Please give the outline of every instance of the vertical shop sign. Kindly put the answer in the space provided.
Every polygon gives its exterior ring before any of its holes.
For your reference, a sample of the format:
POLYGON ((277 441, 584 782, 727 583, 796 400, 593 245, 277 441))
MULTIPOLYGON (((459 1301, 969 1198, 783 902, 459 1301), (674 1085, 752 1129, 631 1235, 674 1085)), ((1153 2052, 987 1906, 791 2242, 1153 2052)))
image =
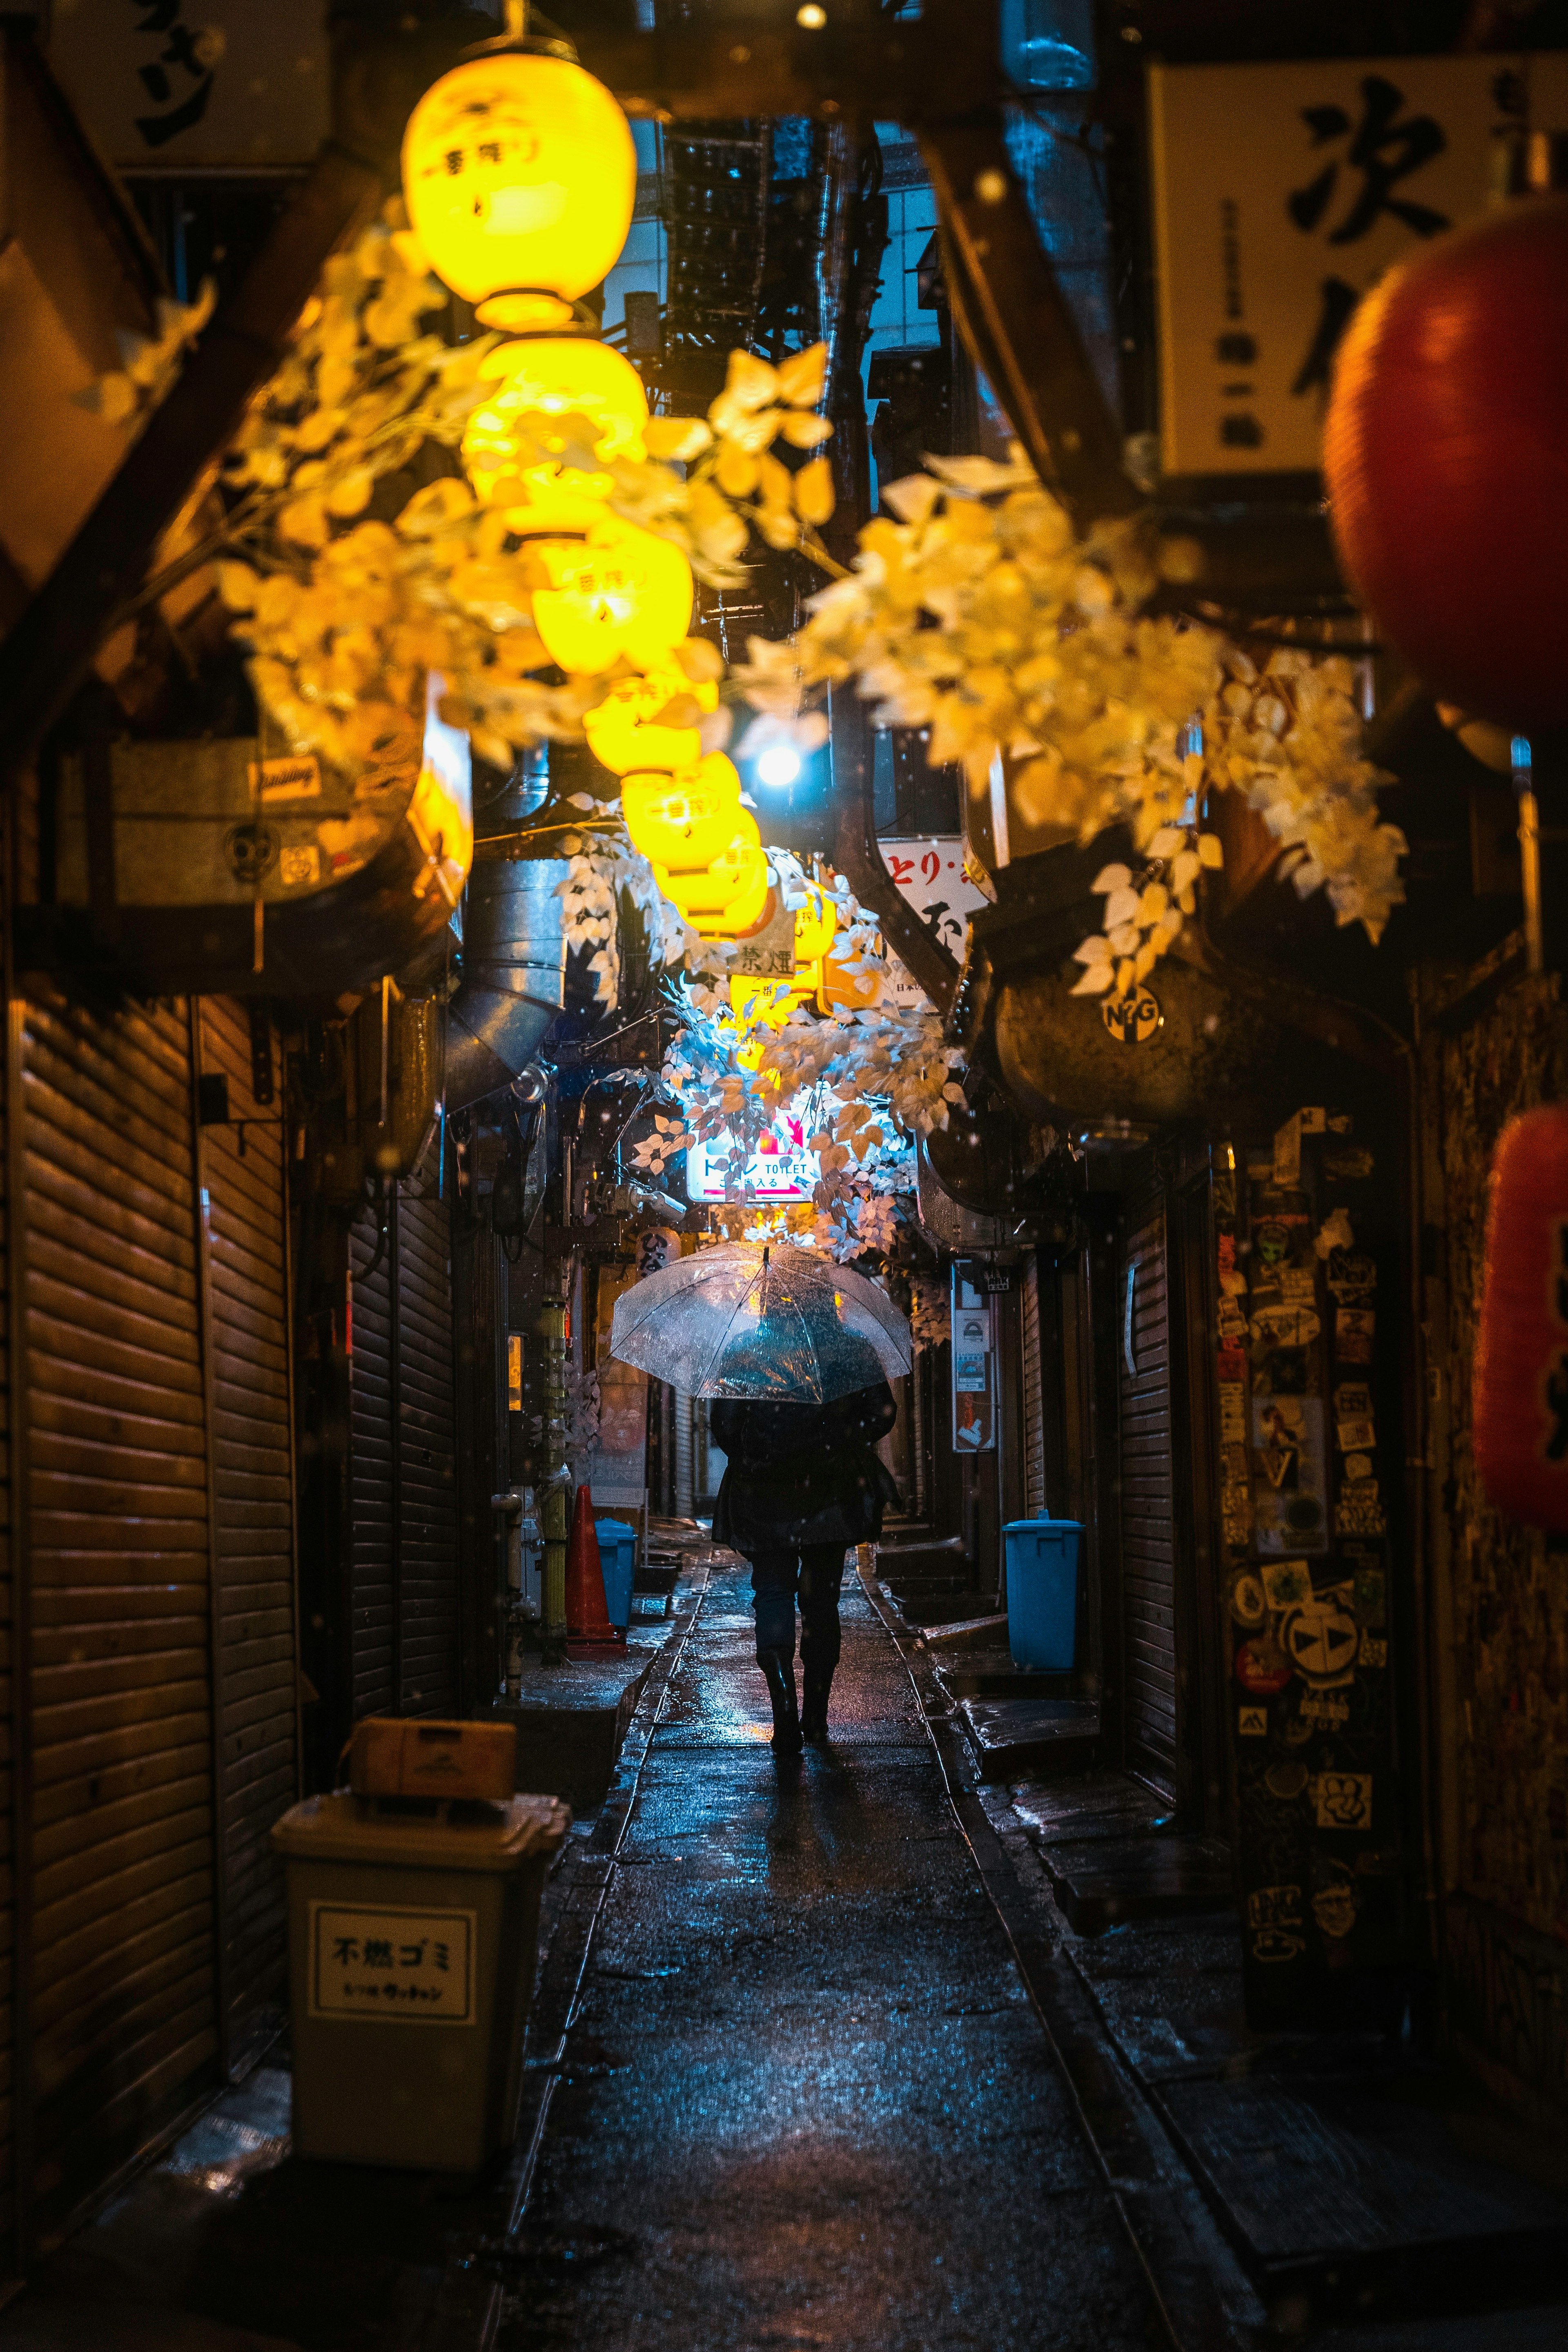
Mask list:
POLYGON ((147 5, 108 7, 100 0, 55 0, 48 16, 48 62, 100 145, 121 171, 153 170, 184 173, 305 167, 330 129, 331 68, 324 0, 268 0, 265 6, 222 8, 220 24, 193 0, 147 0, 147 5))
MULTIPOLYGON (((1522 121, 1526 83, 1497 56, 1478 55, 1155 67, 1149 80, 1159 309, 1163 467, 1167 473, 1205 475, 1315 469, 1334 352, 1359 299, 1386 269, 1447 229, 1480 214, 1488 204, 1496 131, 1522 121)), ((1568 121, 1568 58, 1548 53, 1531 58, 1527 102, 1536 124, 1568 121)))
POLYGON ((972 1454, 995 1447, 995 1395, 993 1306, 983 1268, 956 1260, 952 1267, 951 1290, 952 1407, 952 1443, 956 1453, 972 1454))

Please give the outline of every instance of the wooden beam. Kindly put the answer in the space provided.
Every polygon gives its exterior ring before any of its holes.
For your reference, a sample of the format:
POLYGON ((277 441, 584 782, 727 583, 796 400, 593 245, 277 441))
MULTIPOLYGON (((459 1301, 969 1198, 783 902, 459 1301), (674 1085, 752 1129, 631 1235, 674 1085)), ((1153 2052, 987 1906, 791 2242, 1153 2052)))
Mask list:
POLYGON ((1010 89, 1002 70, 997 0, 931 0, 921 20, 905 24, 835 2, 822 29, 762 29, 743 19, 583 41, 583 62, 610 86, 628 111, 673 120, 806 114, 830 121, 898 121, 915 132, 936 193, 950 300, 963 341, 985 374, 1036 468, 1081 519, 1131 510, 1139 497, 1122 469, 1122 441, 1007 154, 1003 105, 1010 89))
POLYGON ((50 574, 0 646, 0 704, 8 718, 0 759, 8 776, 24 769, 82 680, 112 614, 142 580, 157 541, 209 465, 236 431, 250 396, 280 363, 291 331, 330 253, 370 220, 397 181, 399 144, 407 115, 423 89, 459 54, 447 27, 370 39, 356 27, 341 28, 333 60, 333 128, 306 181, 238 285, 222 302, 168 394, 153 414, 50 574))
POLYGON ((1082 520, 1132 510, 1140 497, 1122 467, 1122 440, 1008 157, 1002 110, 994 106, 962 121, 927 122, 917 133, 936 195, 945 276, 952 316, 972 355, 990 383, 1037 471, 1082 520))

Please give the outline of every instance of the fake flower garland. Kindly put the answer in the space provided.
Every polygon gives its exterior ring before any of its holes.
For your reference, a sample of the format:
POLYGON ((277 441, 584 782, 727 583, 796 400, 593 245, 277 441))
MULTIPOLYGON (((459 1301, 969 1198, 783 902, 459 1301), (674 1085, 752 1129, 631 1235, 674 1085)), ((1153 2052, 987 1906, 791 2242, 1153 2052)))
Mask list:
POLYGON ((1362 755, 1350 665, 1285 649, 1261 668, 1209 627, 1143 611, 1166 574, 1190 574, 1191 550, 1162 549, 1139 520, 1097 523, 1081 538, 1016 448, 1007 466, 984 457, 928 458, 928 471, 886 487, 881 495, 896 520, 879 517, 862 529, 857 569, 815 596, 807 624, 785 645, 750 640, 748 663, 731 674, 752 702, 783 726, 798 718, 815 688, 848 682, 875 705, 876 724, 929 729, 931 763, 961 762, 975 800, 989 793, 993 761, 1005 761, 1010 800, 1031 826, 1060 828, 1086 843, 1116 824, 1129 827, 1141 868, 1109 866, 1096 886, 1107 898, 1104 929, 1078 950, 1084 969, 1074 993, 1125 992, 1169 949, 1194 908, 1199 870, 1221 864, 1218 838, 1199 832, 1198 811, 1210 790, 1240 791, 1294 856, 1294 882, 1301 895, 1323 886, 1341 924, 1360 920, 1374 941, 1403 891, 1396 868, 1405 838, 1376 814, 1376 772, 1362 755))
MULTIPOLYGON (((1239 791, 1288 851, 1297 891, 1325 890, 1340 923, 1361 921, 1374 940, 1400 898, 1401 834, 1379 819, 1346 664, 1279 650, 1260 667, 1209 628, 1146 610, 1163 578, 1184 567, 1139 520, 1096 524, 1081 536, 1016 450, 1011 463, 960 457, 883 489, 888 515, 865 526, 854 572, 833 579, 792 641, 752 641, 724 690, 753 707, 747 751, 781 739, 815 750, 826 732, 812 699, 825 685, 852 683, 882 724, 927 728, 931 763, 961 762, 978 800, 1001 757, 1010 800, 1026 824, 1090 838, 1116 824, 1128 827, 1137 862, 1102 869, 1103 926, 1079 948, 1079 995, 1127 991, 1177 939, 1220 845, 1197 822, 1209 791, 1239 791)), ((556 671, 531 619, 541 560, 458 473, 456 453, 488 386, 493 335, 450 346, 426 327, 447 302, 395 200, 352 247, 330 260, 284 363, 254 400, 222 469, 223 518, 178 556, 181 574, 214 556, 262 708, 288 741, 354 774, 394 731, 419 726, 431 670, 447 683, 443 717, 468 730, 478 754, 502 768, 540 739, 577 739, 607 679, 556 671)), ((663 1074, 679 1115, 659 1117, 636 1157, 652 1173, 689 1141, 729 1142, 742 1162, 785 1108, 806 1122, 823 1170, 811 1229, 837 1255, 886 1244, 894 1197, 910 1185, 912 1138, 947 1123, 962 1057, 929 1006, 794 1015, 742 1069, 714 942, 694 954, 681 919, 603 802, 570 852, 561 891, 568 940, 587 948, 601 1003, 619 999, 618 902, 625 897, 642 913, 656 966, 685 965, 679 1035, 663 1074)), ((586 419, 517 419, 518 457, 602 477, 608 510, 677 544, 710 584, 739 585, 751 531, 773 548, 800 547, 837 574, 815 534, 832 510, 819 345, 775 366, 740 352, 705 419, 650 419, 641 457, 602 458, 586 419)), ((160 397, 204 313, 169 313, 158 339, 94 392, 103 414, 131 422, 160 397)), ((658 714, 663 725, 698 728, 705 752, 728 740, 731 713, 693 696, 658 714)), ((876 964, 875 924, 840 889, 839 923, 852 970, 876 964)), ((689 638, 674 657, 695 689, 716 684, 717 649, 689 638)), ((788 907, 806 887, 797 865, 773 852, 774 882, 788 907)))

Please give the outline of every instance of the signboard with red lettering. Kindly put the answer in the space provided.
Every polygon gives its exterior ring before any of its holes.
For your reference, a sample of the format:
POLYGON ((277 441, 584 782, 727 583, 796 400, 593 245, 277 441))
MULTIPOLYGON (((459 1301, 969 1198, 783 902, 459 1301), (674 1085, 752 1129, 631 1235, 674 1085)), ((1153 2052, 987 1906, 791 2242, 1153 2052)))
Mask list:
POLYGON ((879 845, 889 873, 900 893, 943 947, 960 961, 965 950, 968 915, 987 903, 984 891, 964 874, 964 843, 959 835, 883 839, 879 845))
POLYGON ((772 1129, 762 1137, 757 1151, 742 1162, 732 1150, 727 1133, 705 1144, 690 1143, 686 1151, 688 1198, 694 1202, 733 1202, 798 1203, 811 1202, 821 1173, 818 1154, 807 1148, 803 1119, 782 1111, 772 1129))

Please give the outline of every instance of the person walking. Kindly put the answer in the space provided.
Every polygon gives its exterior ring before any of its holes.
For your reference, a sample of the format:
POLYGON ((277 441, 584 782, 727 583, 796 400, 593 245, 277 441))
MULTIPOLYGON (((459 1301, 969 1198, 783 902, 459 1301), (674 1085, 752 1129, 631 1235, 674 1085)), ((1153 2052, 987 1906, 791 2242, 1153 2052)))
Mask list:
MULTIPOLYGON (((897 1486, 875 1446, 896 1424, 897 1406, 875 1351, 863 1342, 852 1342, 863 1351, 864 1383, 823 1402, 718 1399, 710 1406, 711 1438, 729 1456, 711 1523, 714 1538, 744 1555, 751 1563, 757 1657, 772 1702, 774 1756, 797 1756, 805 1741, 826 1741, 828 1696, 840 1651, 839 1595, 847 1547, 878 1538, 886 1507, 899 1499, 897 1486), (797 1704, 795 1663, 796 1598, 801 1620, 802 1694, 797 1704)), ((755 1336, 759 1354, 768 1345, 765 1328, 755 1336)))

